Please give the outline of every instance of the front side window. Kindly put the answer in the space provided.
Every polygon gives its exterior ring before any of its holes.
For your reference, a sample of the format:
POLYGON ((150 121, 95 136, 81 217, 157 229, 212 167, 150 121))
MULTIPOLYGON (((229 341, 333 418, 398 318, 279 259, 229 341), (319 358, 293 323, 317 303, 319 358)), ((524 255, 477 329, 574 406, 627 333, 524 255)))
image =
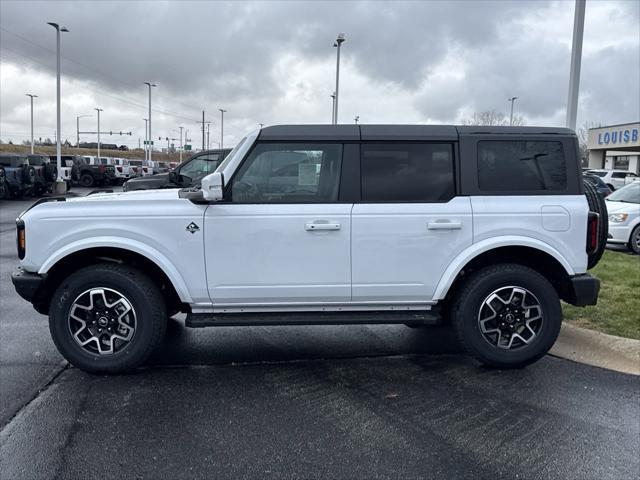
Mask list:
POLYGON ((339 182, 342 159, 342 145, 336 144, 258 144, 250 154, 232 181, 231 192, 233 202, 250 203, 326 203, 338 201, 339 182))
POLYGON ((187 163, 180 169, 179 174, 184 177, 187 177, 188 180, 192 182, 196 182, 200 180, 205 176, 212 172, 216 168, 211 165, 211 162, 203 158, 195 158, 187 163))
POLYGON ((480 190, 494 192, 505 191, 509 192, 518 191, 542 191, 546 190, 563 191, 567 188, 566 162, 562 143, 553 141, 509 141, 478 141, 478 182, 480 190))
POLYGON ((362 200, 368 202, 445 202, 455 196, 455 186, 452 144, 401 144, 391 143, 389 144, 362 144, 361 179, 362 200))

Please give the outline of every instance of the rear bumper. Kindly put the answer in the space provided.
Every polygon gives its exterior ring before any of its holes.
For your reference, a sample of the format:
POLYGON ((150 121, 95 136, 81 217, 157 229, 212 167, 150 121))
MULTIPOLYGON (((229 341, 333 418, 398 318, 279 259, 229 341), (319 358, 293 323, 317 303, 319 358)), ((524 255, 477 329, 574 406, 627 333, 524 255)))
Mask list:
POLYGON ((568 303, 577 306, 596 305, 600 288, 600 280, 588 274, 584 274, 571 277, 564 300, 568 303))
POLYGON ((44 281, 42 276, 35 273, 26 272, 24 269, 20 268, 13 272, 11 276, 12 282, 18 295, 29 302, 33 303, 34 300, 44 281))

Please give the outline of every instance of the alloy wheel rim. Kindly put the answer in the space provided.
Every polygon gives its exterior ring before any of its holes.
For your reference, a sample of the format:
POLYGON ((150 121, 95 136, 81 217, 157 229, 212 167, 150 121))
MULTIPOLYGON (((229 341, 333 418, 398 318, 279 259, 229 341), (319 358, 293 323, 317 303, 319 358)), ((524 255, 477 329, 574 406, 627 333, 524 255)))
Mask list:
POLYGON ((76 297, 70 308, 68 318, 69 329, 74 340, 85 352, 95 355, 102 356, 112 355, 119 352, 129 344, 133 338, 136 330, 137 322, 136 312, 128 298, 123 294, 115 290, 104 287, 96 287, 85 291, 76 297))
POLYGON ((543 325, 543 311, 539 301, 535 295, 525 288, 517 286, 506 286, 493 291, 484 299, 479 310, 477 319, 479 327, 484 339, 493 346, 505 350, 513 350, 525 347, 530 344, 538 337, 543 325))

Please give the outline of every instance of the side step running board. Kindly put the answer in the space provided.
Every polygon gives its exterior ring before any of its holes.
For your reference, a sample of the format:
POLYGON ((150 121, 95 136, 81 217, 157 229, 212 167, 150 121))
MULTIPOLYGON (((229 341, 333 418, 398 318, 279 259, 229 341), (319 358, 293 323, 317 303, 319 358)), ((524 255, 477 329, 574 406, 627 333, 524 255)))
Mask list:
POLYGON ((185 323, 187 327, 196 328, 215 326, 253 326, 276 325, 328 325, 351 324, 399 324, 426 325, 441 325, 441 318, 437 311, 400 311, 322 312, 252 313, 211 313, 187 314, 185 323))

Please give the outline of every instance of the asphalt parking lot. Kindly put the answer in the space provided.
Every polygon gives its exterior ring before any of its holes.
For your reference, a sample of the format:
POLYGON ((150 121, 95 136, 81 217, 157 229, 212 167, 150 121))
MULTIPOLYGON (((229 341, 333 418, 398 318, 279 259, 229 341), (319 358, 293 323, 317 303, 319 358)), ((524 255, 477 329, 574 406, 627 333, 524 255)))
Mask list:
POLYGON ((145 368, 129 376, 91 376, 66 365, 49 338, 47 321, 14 293, 9 276, 16 265, 14 219, 31 201, 0 202, 0 478, 141 478, 160 479, 191 478, 518 478, 633 479, 640 477, 640 378, 549 357, 522 371, 500 371, 481 368, 461 354, 448 328, 413 329, 402 326, 243 327, 196 330, 185 329, 179 318, 171 321, 167 339, 145 368))

